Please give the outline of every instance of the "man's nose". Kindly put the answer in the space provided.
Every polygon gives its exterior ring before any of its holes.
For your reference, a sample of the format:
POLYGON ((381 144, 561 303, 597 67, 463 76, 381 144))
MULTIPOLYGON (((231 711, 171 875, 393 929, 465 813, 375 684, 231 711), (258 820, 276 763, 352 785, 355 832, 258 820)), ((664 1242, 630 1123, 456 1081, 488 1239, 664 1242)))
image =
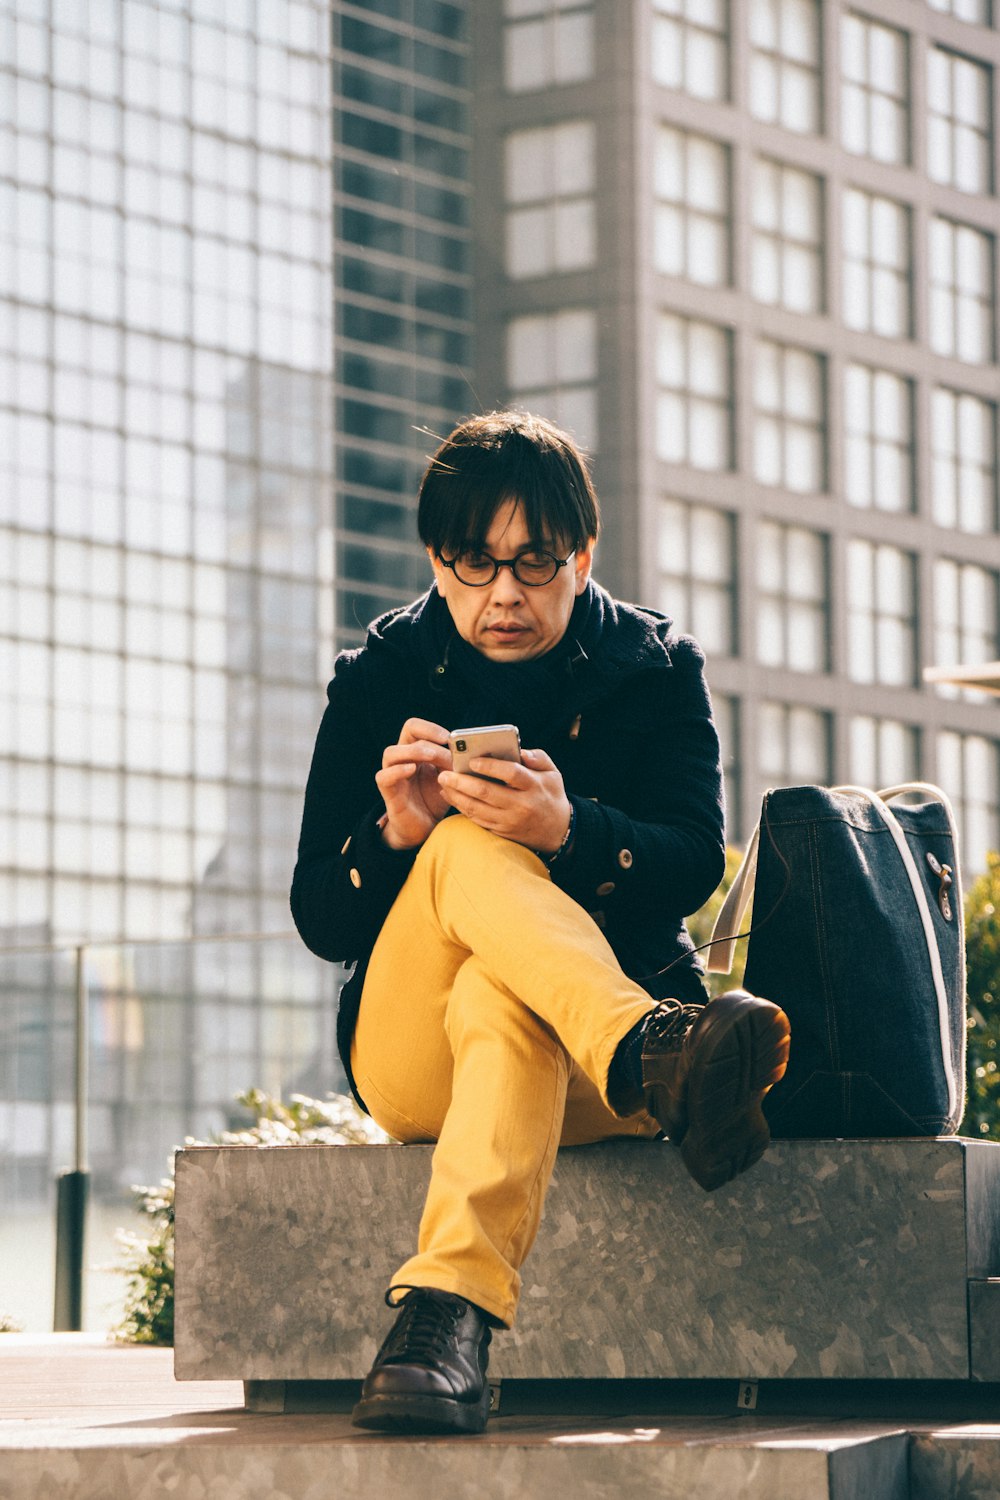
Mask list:
POLYGON ((505 564, 500 567, 492 586, 492 596, 495 600, 503 602, 521 598, 523 594, 523 586, 516 577, 512 565, 505 564))

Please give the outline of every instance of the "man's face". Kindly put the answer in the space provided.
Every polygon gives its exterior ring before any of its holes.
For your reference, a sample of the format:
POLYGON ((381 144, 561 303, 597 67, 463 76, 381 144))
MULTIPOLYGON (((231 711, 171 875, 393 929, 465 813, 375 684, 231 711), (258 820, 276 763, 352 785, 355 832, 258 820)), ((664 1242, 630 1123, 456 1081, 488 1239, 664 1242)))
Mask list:
MULTIPOLYGON (((531 660, 552 649, 565 633, 576 597, 585 590, 591 573, 594 540, 575 553, 549 584, 534 587, 520 583, 509 568, 502 568, 491 584, 483 587, 467 587, 429 550, 438 591, 445 600, 459 634, 491 661, 511 662, 531 660)), ((531 538, 520 503, 513 500, 499 506, 483 547, 494 559, 510 558, 539 545, 557 557, 564 557, 569 549, 556 538, 531 538)))

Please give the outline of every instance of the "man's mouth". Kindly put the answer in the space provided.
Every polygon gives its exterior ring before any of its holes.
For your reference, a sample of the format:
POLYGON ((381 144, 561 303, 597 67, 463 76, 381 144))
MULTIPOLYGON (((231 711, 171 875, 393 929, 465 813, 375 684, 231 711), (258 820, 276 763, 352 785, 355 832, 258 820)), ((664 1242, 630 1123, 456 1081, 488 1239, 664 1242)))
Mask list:
POLYGON ((515 623, 498 622, 487 627, 488 633, 506 638, 516 638, 526 633, 526 627, 515 623))

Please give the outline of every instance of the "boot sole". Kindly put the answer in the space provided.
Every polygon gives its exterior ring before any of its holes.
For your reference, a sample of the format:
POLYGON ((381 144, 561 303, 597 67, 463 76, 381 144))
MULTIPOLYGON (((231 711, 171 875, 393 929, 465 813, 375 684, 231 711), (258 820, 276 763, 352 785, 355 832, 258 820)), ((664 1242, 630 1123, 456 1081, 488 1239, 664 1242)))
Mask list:
POLYGON ((761 1106, 765 1094, 784 1075, 788 1060, 790 1027, 786 1014, 772 1003, 747 995, 733 995, 716 1002, 712 1020, 699 1037, 687 1085, 687 1126, 680 1149, 689 1172, 704 1190, 713 1191, 755 1164, 764 1155, 770 1140, 770 1130, 761 1106))
POLYGON ((491 1402, 490 1389, 488 1385, 478 1403, 462 1402, 443 1397, 399 1394, 377 1395, 361 1399, 353 1410, 352 1421, 355 1426, 377 1431, 418 1434, 447 1433, 480 1433, 485 1430, 491 1402))

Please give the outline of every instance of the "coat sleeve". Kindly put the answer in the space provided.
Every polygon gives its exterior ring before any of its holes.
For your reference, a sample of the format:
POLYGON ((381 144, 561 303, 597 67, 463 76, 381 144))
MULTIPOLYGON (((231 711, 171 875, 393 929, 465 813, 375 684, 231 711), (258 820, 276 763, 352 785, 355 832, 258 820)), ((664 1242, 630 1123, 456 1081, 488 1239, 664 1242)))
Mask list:
MULTIPOLYGON (((719 743, 704 675, 704 653, 691 637, 680 637, 670 642, 672 669, 658 674, 663 687, 657 692, 648 681, 644 687, 649 713, 643 731, 636 737, 642 752, 629 770, 628 785, 620 781, 608 801, 570 795, 576 810, 576 831, 571 852, 553 867, 553 879, 588 911, 598 911, 609 929, 688 915, 699 908, 717 887, 725 868, 724 808, 719 743)), ((619 745, 630 732, 627 724, 619 727, 619 745)))
POLYGON ((359 653, 348 653, 337 661, 316 743, 306 789, 298 855, 291 888, 291 909, 295 924, 308 948, 329 961, 350 963, 369 953, 418 851, 394 851, 383 843, 376 823, 384 809, 374 781, 384 747, 376 743, 368 712, 364 664, 359 653))

